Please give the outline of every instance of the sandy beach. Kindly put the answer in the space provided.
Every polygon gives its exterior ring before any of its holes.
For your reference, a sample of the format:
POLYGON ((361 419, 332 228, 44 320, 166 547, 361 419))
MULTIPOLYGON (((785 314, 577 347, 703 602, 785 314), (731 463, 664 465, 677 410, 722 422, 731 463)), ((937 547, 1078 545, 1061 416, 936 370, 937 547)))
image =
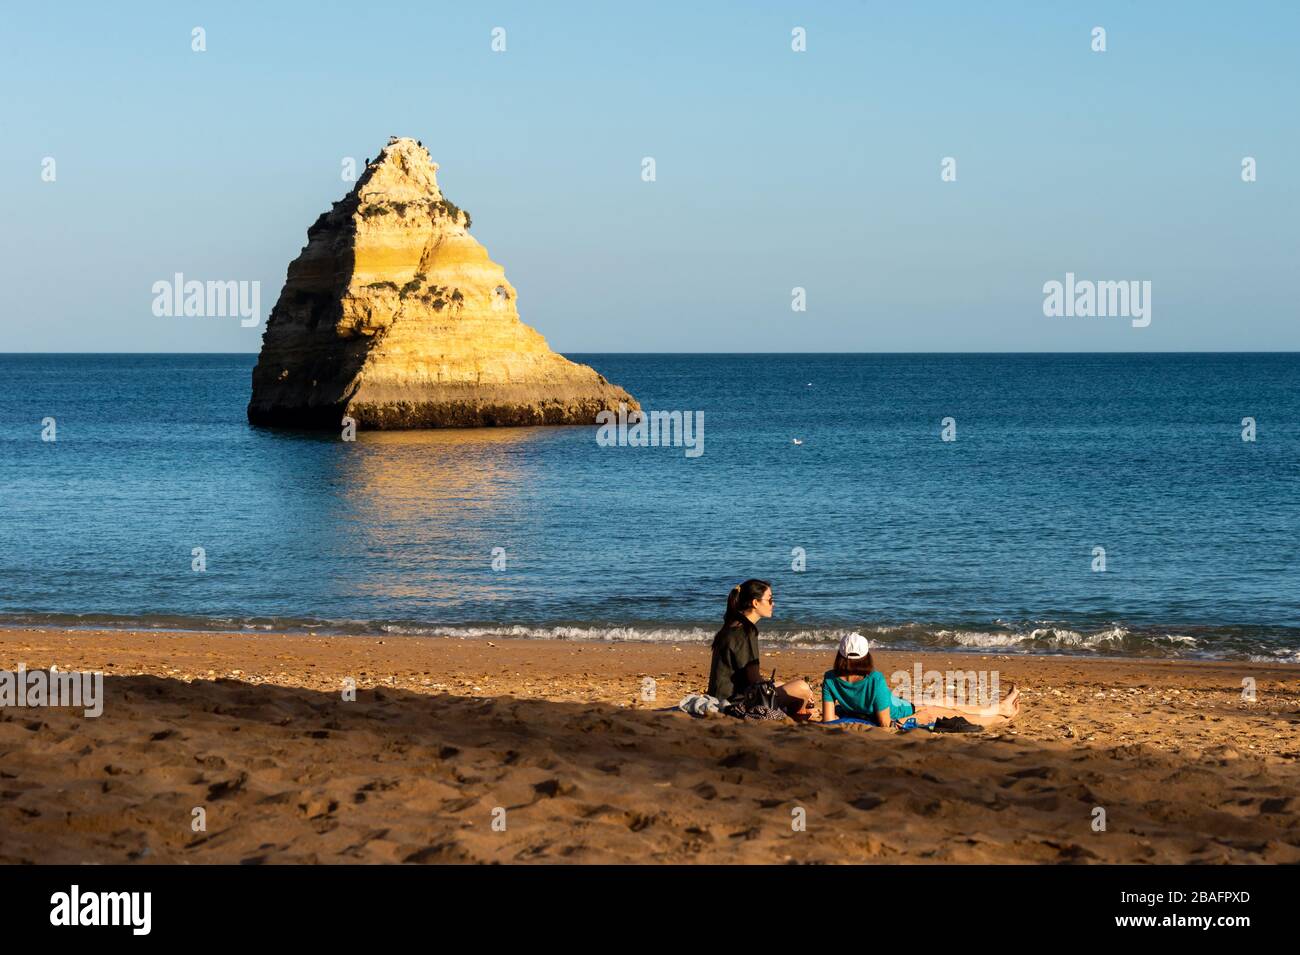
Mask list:
MULTIPOLYGON (((657 711, 707 682, 706 646, 340 636, 13 629, 0 631, 0 669, 103 670, 103 715, 53 707, 0 709, 0 863, 737 862, 1295 863, 1300 857, 1300 666, 882 651, 877 662, 885 673, 909 668, 994 670, 1023 689, 1023 714, 1008 726, 977 735, 892 734, 807 725, 751 723, 657 711), (1242 699, 1242 679, 1255 680, 1256 700, 1242 699), (342 698, 349 677, 357 686, 354 702, 342 698), (205 813, 206 829, 194 830, 195 808, 205 813), (1098 806, 1105 811, 1105 831, 1094 830, 1098 806), (649 676, 656 699, 642 699, 649 676)), ((818 679, 830 661, 825 650, 765 650, 764 666, 818 679)))

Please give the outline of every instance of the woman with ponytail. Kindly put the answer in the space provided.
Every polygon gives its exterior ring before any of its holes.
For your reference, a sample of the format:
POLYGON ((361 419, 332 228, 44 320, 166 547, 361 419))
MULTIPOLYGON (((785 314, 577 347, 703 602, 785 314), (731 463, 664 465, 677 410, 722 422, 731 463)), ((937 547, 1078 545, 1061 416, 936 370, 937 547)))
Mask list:
MULTIPOLYGON (((713 639, 708 694, 724 701, 736 701, 743 697, 750 686, 762 680, 757 621, 772 617, 774 602, 771 585, 764 580, 750 579, 734 587, 729 594, 722 626, 713 639)), ((813 711, 813 698, 810 688, 804 680, 776 684, 778 705, 796 720, 810 719, 813 711)))

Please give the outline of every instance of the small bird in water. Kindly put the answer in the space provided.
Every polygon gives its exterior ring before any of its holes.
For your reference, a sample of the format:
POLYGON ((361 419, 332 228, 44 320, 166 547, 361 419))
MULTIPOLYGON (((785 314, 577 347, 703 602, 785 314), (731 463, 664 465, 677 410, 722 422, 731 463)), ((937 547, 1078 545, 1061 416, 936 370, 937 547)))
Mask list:
POLYGON ((802 445, 803 443, 804 442, 800 439, 797 438, 793 439, 793 444, 798 445, 802 445))

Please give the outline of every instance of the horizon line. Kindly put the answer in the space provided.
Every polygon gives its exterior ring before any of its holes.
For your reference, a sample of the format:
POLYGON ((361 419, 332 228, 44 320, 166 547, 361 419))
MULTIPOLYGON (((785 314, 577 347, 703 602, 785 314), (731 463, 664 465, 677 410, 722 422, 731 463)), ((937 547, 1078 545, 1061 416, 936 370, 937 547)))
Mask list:
MULTIPOLYGON (((1047 350, 1023 351, 1002 350, 934 351, 885 350, 877 351, 815 351, 809 350, 773 351, 599 351, 552 349, 560 355, 678 355, 682 356, 789 355, 1058 355, 1300 355, 1300 349, 1285 349, 1265 350, 1255 349, 1219 350, 1213 349, 1151 350, 1147 351, 1131 350, 1094 351, 1078 350, 1051 351, 1047 350)), ((260 351, 15 351, 0 351, 0 357, 39 356, 260 356, 260 351)))

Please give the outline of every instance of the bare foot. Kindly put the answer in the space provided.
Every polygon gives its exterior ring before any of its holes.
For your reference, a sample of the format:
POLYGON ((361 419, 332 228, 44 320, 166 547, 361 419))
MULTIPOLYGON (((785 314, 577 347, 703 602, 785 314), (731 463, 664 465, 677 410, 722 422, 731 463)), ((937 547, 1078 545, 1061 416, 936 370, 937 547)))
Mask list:
POLYGON ((999 706, 999 714, 1006 716, 1012 716, 1018 714, 1019 710, 1019 701, 1020 691, 1015 684, 1011 684, 1010 689, 1006 696, 1001 702, 999 706))

